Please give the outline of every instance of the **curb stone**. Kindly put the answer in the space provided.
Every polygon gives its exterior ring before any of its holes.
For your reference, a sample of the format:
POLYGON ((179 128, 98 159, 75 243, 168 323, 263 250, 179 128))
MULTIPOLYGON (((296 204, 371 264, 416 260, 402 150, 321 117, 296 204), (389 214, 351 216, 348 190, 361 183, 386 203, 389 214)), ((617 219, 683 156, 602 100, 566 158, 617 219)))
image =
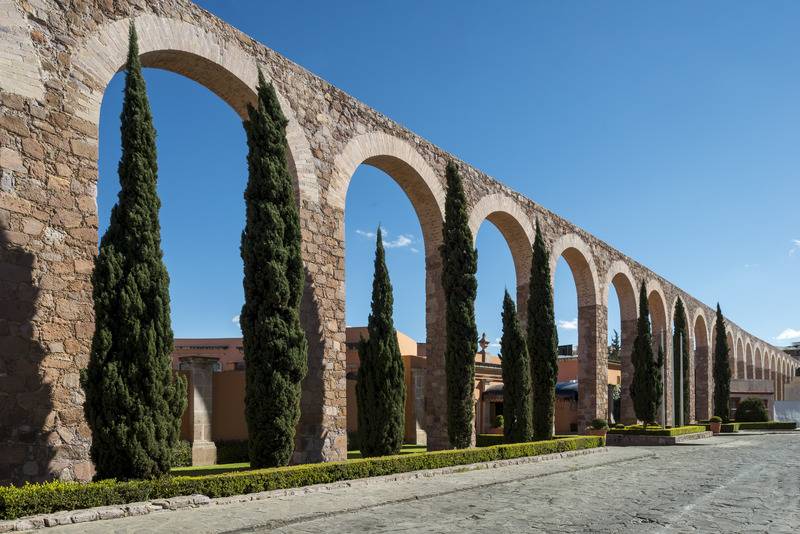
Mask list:
POLYGON ((550 454, 495 461, 402 473, 323 484, 224 497, 212 499, 207 496, 198 494, 119 505, 69 511, 64 511, 21 518, 14 520, 0 521, 0 533, 27 531, 70 524, 145 515, 152 513, 163 513, 182 509, 231 504, 328 491, 339 488, 352 487, 360 487, 399 481, 427 478, 450 474, 557 460, 609 452, 605 446, 550 454))

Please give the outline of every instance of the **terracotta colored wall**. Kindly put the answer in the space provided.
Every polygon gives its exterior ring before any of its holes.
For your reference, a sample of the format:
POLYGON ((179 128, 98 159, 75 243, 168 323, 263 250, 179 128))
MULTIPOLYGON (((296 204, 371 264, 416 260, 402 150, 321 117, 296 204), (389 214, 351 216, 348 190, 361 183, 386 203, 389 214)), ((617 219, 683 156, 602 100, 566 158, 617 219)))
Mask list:
POLYGON ((578 419, 577 403, 571 400, 556 398, 555 415, 555 434, 568 434, 575 431, 571 429, 571 425, 577 423, 578 419))
POLYGON ((216 441, 245 440, 248 436, 246 423, 244 398, 245 394, 245 371, 224 371, 213 374, 213 389, 212 439, 216 441))

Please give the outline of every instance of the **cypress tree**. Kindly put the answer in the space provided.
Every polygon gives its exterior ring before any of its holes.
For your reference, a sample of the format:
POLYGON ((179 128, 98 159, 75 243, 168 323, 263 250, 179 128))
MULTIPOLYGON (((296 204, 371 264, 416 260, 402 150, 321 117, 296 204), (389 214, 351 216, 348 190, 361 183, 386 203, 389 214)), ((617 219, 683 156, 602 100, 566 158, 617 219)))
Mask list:
POLYGON ((715 337, 715 347, 713 359, 713 370, 714 388, 713 397, 714 403, 713 410, 713 414, 720 417, 727 422, 730 417, 730 387, 731 373, 729 355, 730 349, 727 338, 724 318, 721 311, 719 304, 717 304, 716 314, 715 337))
POLYGON ((531 439, 532 433, 532 418, 530 372, 529 356, 526 343, 518 319, 514 302, 507 291, 505 291, 503 303, 502 319, 503 327, 501 342, 501 354, 502 374, 504 387, 503 398, 504 426, 505 441, 509 443, 525 442, 531 439))
POLYGON ((473 417, 474 413, 473 399, 476 346, 478 335, 475 320, 474 305, 477 289, 477 255, 468 221, 466 199, 457 166, 451 160, 446 167, 447 188, 441 252, 443 262, 442 281, 446 302, 446 341, 445 360, 447 379, 447 397, 448 433, 451 446, 455 448, 465 448, 471 446, 474 433, 473 417))
POLYGON ((136 31, 131 23, 123 108, 121 115, 122 154, 118 169, 121 188, 117 202, 112 209, 109 226, 101 241, 92 277, 95 318, 95 327, 89 363, 81 378, 86 397, 84 409, 93 437, 91 452, 97 479, 112 478, 122 479, 155 477, 169 472, 173 448, 179 439, 180 419, 187 402, 186 383, 182 377, 174 377, 171 368, 173 340, 170 318, 169 280, 161 248, 155 133, 140 64, 136 31))
POLYGON ((653 358, 652 338, 648 300, 644 281, 640 286, 639 306, 639 315, 637 323, 637 334, 635 339, 631 356, 634 370, 630 391, 634 406, 636 417, 646 425, 655 422, 660 404, 663 391, 660 368, 663 364, 663 349, 659 345, 658 359, 653 358))
POLYGON ((405 409, 405 394, 404 367, 393 322, 393 292, 386 263, 381 229, 378 227, 374 266, 371 311, 368 322, 368 338, 360 340, 358 347, 360 362, 356 387, 356 394, 358 409, 358 437, 361 452, 364 457, 399 454, 404 439, 405 409))
POLYGON ((534 440, 542 440, 551 439, 553 435, 555 401, 555 389, 558 372, 558 340, 554 314, 554 304, 549 263, 550 257, 537 221, 529 286, 530 292, 528 303, 528 346, 531 362, 532 406, 533 416, 532 420, 534 440))
POLYGON ((299 311, 304 286, 299 215, 291 176, 287 167, 286 120, 280 108, 274 89, 259 70, 256 107, 248 106, 248 120, 243 123, 247 134, 249 178, 244 196, 246 204, 246 225, 242 234, 241 253, 244 265, 244 304, 240 315, 246 371, 245 414, 248 428, 250 461, 253 467, 270 467, 288 464, 294 447, 295 428, 300 416, 301 382, 307 373, 307 342, 300 322, 299 311))
POLYGON ((689 378, 689 359, 690 354, 685 309, 681 298, 678 297, 674 312, 673 345, 673 390, 675 402, 675 425, 681 425, 686 424, 691 420, 689 407, 690 393, 688 386, 689 378), (678 413, 679 404, 677 400, 682 395, 683 399, 682 403, 683 411, 681 418, 678 413), (682 345, 682 361, 681 363, 678 347, 682 345), (683 382, 680 381, 681 373, 683 377, 683 382))

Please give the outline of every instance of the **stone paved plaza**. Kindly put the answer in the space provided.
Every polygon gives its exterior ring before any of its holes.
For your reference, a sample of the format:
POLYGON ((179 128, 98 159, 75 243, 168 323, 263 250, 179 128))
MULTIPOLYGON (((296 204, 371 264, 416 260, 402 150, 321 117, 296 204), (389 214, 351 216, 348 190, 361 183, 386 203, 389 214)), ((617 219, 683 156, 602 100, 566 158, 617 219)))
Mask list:
POLYGON ((710 438, 672 447, 634 448, 610 448, 606 452, 562 460, 439 476, 433 478, 362 485, 311 494, 222 506, 215 506, 55 528, 47 532, 274 532, 592 532, 797 532, 800 514, 800 432, 778 434, 747 434, 710 438))

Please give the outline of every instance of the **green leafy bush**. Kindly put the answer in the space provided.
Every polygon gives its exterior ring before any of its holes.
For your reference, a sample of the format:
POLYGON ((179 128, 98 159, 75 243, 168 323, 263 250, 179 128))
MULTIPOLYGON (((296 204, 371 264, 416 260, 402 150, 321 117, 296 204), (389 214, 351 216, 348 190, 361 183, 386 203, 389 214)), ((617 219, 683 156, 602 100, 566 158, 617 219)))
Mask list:
POLYGON ((191 442, 184 440, 180 440, 173 449, 172 464, 173 467, 186 467, 192 465, 192 451, 191 442))
POLYGON ((609 429, 606 419, 596 418, 591 421, 590 425, 592 429, 600 430, 603 429, 609 429))
POLYGON ((792 422, 767 421, 765 422, 739 422, 738 425, 741 430, 795 430, 797 427, 797 422, 792 422))
POLYGON ((249 457, 248 440, 231 440, 229 441, 219 441, 215 442, 217 450, 217 464, 223 464, 249 462, 249 457))
POLYGON ((722 422, 722 418, 718 416, 712 416, 709 421, 713 423, 720 423, 722 422))
POLYGON ((494 423, 494 427, 497 428, 503 428, 504 426, 504 416, 502 415, 497 415, 495 418, 494 423))
POLYGON ((121 482, 113 480, 85 483, 55 481, 47 483, 0 487, 0 519, 13 519, 30 515, 51 513, 59 511, 135 502, 186 495, 201 494, 212 498, 363 478, 492 461, 525 457, 600 447, 604 445, 603 437, 596 436, 578 436, 553 440, 457 450, 451 450, 323 463, 289 466, 193 477, 183 476, 121 482))
POLYGON ((742 400, 736 410, 735 416, 736 422, 767 422, 769 418, 765 404, 763 400, 751 397, 742 400))
POLYGON ((614 428, 609 430, 609 434, 641 435, 660 436, 668 436, 672 437, 706 431, 706 427, 699 425, 692 425, 668 428, 662 428, 658 426, 654 426, 648 425, 646 429, 641 425, 632 425, 622 429, 614 428))

